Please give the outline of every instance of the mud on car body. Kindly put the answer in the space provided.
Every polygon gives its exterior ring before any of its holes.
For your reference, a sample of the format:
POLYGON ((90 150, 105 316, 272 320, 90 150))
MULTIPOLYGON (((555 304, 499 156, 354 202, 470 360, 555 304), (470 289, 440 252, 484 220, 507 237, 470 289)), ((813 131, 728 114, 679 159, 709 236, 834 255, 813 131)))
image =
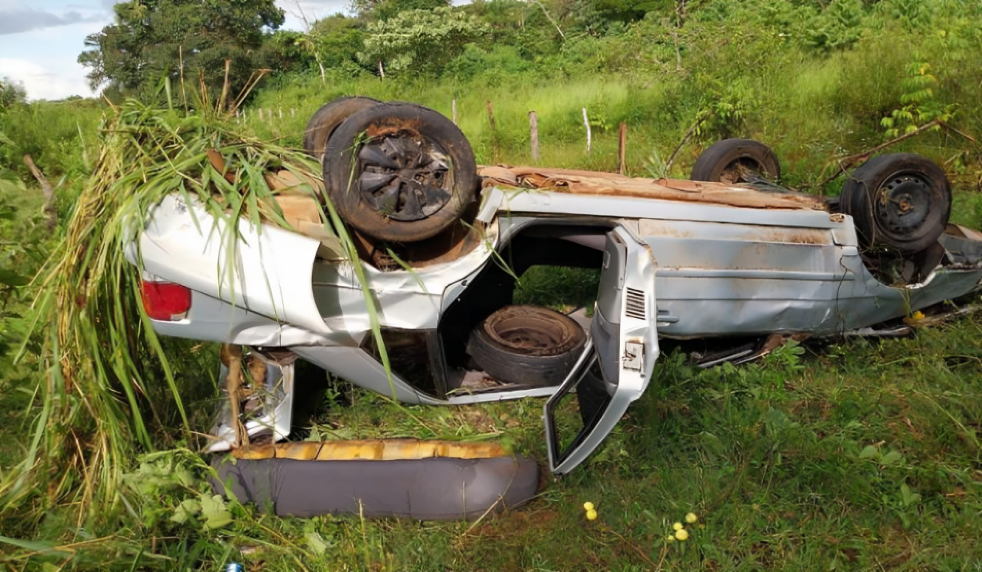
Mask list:
MULTIPOLYGON (((171 195, 155 208, 130 257, 141 262, 148 285, 147 305, 168 307, 152 314, 159 334, 249 346, 264 373, 258 377, 265 386, 242 419, 248 434, 288 438, 294 391, 293 360, 298 356, 360 386, 418 404, 463 404, 535 396, 547 398, 544 414, 551 469, 561 475, 584 461, 646 389, 659 356, 659 340, 751 336, 829 336, 860 332, 975 290, 982 276, 982 234, 948 223, 950 192, 943 172, 927 160, 911 155, 882 155, 857 170, 836 202, 778 187, 779 166, 772 152, 759 142, 729 139, 709 148, 697 162, 692 180, 646 179, 585 171, 497 166, 478 169, 467 140, 451 121, 424 107, 353 98, 327 104, 312 120, 305 143, 323 162, 324 184, 306 182, 332 201, 354 238, 361 260, 351 261, 336 238, 323 231, 322 211, 311 197, 280 195, 284 214, 298 232, 241 221, 233 271, 216 272, 226 258, 223 223, 195 224, 208 216, 201 207, 171 195), (600 273, 595 305, 567 314, 514 304, 515 279, 536 266, 588 268, 600 273), (361 264, 392 366, 392 379, 382 365, 363 288, 353 264, 361 264), (558 421, 555 410, 574 400, 579 422, 558 421), (185 303, 160 294, 177 290, 185 303)), ((214 452, 234 444, 234 420, 227 404, 214 429, 214 452)), ((753 347, 712 360, 751 358, 765 350, 753 347)))

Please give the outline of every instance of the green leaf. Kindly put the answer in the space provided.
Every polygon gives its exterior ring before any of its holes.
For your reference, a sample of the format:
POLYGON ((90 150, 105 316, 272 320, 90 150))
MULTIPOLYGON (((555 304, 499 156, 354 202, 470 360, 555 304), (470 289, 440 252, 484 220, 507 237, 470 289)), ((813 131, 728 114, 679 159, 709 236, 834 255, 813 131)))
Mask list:
POLYGON ((901 495, 903 503, 905 507, 909 507, 917 503, 921 500, 921 495, 913 491, 906 483, 901 483, 901 495))
POLYGON ((0 268, 0 285, 10 286, 13 287, 24 286, 30 283, 30 279, 19 275, 11 271, 0 268))
POLYGON ((881 464, 886 465, 890 465, 900 461, 903 457, 901 453, 895 450, 892 450, 883 456, 881 460, 881 464))
POLYGON ((170 519, 173 522, 183 524, 201 512, 201 504, 198 500, 192 499, 186 499, 176 508, 174 513, 170 519))
POLYGON ((313 551, 318 555, 323 555, 331 546, 323 539, 319 533, 315 532, 308 532, 305 536, 308 544, 313 551))
POLYGON ((177 481, 182 485, 186 487, 192 487, 195 483, 196 480, 191 471, 184 467, 177 467, 174 472, 174 476, 177 481))
POLYGON ((874 445, 869 445, 863 449, 859 455, 859 459, 864 459, 876 457, 879 453, 879 449, 874 445))
POLYGON ((226 504, 223 498, 219 495, 208 496, 207 494, 200 495, 201 513, 205 520, 205 527, 212 530, 224 527, 232 522, 232 515, 226 508, 226 504))

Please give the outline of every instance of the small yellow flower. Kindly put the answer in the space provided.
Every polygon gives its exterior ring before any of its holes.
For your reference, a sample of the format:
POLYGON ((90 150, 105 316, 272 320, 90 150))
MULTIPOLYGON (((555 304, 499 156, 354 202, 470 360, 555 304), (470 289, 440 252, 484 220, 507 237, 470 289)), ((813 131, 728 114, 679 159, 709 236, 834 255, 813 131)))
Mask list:
POLYGON ((594 508, 595 508, 593 503, 588 501, 583 504, 583 506, 584 510, 589 511, 594 510, 594 508))
POLYGON ((684 529, 679 529, 675 531, 675 536, 678 540, 683 541, 687 540, 688 536, 688 532, 684 529))
POLYGON ((667 535, 666 541, 670 543, 675 541, 675 537, 673 535, 669 535, 668 537, 667 535))
POLYGON ((698 519, 697 515, 691 512, 685 516, 685 521, 690 524, 695 523, 696 523, 698 519))
POLYGON ((677 531, 683 529, 683 525, 679 522, 677 522, 673 524, 673 529, 677 531))
POLYGON ((922 320, 926 317, 925 316, 921 311, 917 311, 913 313, 912 318, 913 320, 918 321, 922 320))
POLYGON ((591 521, 595 520, 598 516, 596 511, 592 509, 586 511, 586 518, 591 521))

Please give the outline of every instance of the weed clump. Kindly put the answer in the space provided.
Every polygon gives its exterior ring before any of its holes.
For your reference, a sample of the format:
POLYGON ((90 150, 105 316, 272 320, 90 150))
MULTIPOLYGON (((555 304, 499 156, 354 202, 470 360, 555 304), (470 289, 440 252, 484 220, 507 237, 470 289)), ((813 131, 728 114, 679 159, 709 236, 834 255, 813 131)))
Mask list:
MULTIPOLYGON (((316 178, 320 165, 298 152, 240 134, 228 121, 215 112, 184 113, 128 101, 105 118, 102 127, 102 148, 92 174, 82 190, 62 238, 36 279, 40 287, 36 300, 32 339, 43 347, 38 358, 46 372, 35 389, 35 412, 25 459, 0 483, 4 519, 36 507, 71 503, 83 510, 99 507, 102 517, 120 506, 122 477, 138 451, 166 443, 173 445, 175 433, 191 445, 196 439, 183 398, 201 392, 199 379, 190 379, 170 357, 176 341, 158 339, 140 299, 141 280, 139 238, 155 206, 167 195, 178 194, 187 205, 197 205, 211 216, 197 222, 200 232, 221 242, 224 254, 233 260, 241 221, 260 229, 263 220, 289 228, 263 174, 273 170, 291 170, 301 181, 316 178), (224 173, 213 163, 216 153, 223 159, 224 173)), ((222 264, 220 280, 232 285, 235 264, 222 264)), ((300 192, 315 193, 310 184, 302 183, 300 192)))

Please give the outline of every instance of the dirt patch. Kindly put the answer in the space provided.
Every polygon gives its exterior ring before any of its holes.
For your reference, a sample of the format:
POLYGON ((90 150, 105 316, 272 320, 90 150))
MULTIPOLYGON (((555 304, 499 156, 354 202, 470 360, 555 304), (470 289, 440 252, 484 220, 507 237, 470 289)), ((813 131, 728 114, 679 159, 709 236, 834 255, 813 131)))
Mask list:
POLYGON ((462 540, 464 544, 476 540, 483 543, 490 538, 505 539, 543 532, 555 521, 558 515, 555 509, 549 508, 534 511, 526 507, 515 511, 507 511, 497 516, 494 520, 481 524, 462 540))
POLYGON ((489 433, 497 430, 497 424, 495 418, 483 409, 478 407, 463 406, 459 406, 454 415, 461 425, 469 427, 481 433, 489 433))

